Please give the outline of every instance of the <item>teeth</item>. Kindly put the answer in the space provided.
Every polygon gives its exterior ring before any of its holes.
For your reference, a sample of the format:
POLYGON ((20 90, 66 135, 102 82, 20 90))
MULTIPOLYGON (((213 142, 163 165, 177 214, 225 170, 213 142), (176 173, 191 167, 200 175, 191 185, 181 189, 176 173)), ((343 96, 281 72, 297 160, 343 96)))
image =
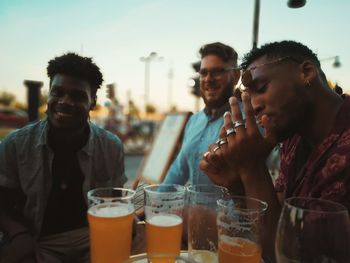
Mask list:
POLYGON ((61 112, 57 112, 57 115, 61 117, 70 117, 73 115, 71 114, 61 112))

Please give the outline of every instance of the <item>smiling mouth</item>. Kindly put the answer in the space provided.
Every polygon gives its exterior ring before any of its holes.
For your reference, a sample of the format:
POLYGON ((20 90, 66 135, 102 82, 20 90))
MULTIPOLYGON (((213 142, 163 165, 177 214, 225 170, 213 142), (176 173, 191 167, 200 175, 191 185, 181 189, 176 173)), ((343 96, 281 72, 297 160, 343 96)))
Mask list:
POLYGON ((58 117, 67 118, 73 117, 73 114, 64 112, 57 111, 55 112, 58 117))

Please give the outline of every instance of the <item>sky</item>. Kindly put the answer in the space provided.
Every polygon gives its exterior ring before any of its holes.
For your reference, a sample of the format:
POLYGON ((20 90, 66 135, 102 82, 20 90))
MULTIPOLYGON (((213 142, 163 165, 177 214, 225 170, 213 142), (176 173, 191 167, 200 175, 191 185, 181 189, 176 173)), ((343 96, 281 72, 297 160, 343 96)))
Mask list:
MULTIPOLYGON (((99 103, 103 104, 107 101, 105 84, 116 83, 118 100, 123 104, 127 102, 128 93, 139 107, 143 109, 145 89, 144 82, 145 63, 139 59, 146 56, 155 51, 163 60, 153 60, 150 64, 150 103, 154 104, 159 111, 167 111, 172 103, 180 110, 195 110, 195 98, 190 94, 189 81, 194 72, 190 64, 199 60, 198 51, 203 44, 219 41, 234 47, 241 57, 252 48, 252 36, 254 0, 223 0, 219 1, 193 0, 69 0, 54 1, 50 0, 0 0, 0 90, 14 93, 21 102, 26 101, 26 92, 23 80, 36 80, 44 82, 43 90, 48 90, 49 80, 46 74, 47 61, 70 51, 86 56, 92 57, 103 73, 105 82, 98 93, 99 103), (169 78, 169 71, 173 71, 173 78, 169 78)), ((292 9, 287 6, 287 0, 261 0, 258 46, 270 42, 289 39, 301 42, 311 48, 321 60, 321 65, 329 80, 337 83, 350 93, 350 53, 347 49, 350 45, 350 0, 307 0, 305 7, 298 9, 292 9), (332 66, 332 59, 325 59, 339 55, 342 65, 339 69, 332 66)))

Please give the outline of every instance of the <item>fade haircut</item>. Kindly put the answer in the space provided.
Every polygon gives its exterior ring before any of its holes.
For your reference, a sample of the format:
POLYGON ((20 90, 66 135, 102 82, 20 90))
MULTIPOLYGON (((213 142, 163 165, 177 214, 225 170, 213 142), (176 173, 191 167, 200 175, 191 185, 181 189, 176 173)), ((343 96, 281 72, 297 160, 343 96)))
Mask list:
POLYGON ((225 63, 230 63, 233 67, 237 67, 237 57, 238 57, 237 53, 233 48, 229 46, 219 42, 215 42, 215 43, 206 44, 200 48, 199 53, 202 60, 205 56, 210 55, 215 55, 221 58, 225 63))
POLYGON ((306 60, 310 60, 313 64, 317 66, 321 77, 325 81, 327 81, 326 77, 324 73, 321 68, 320 62, 315 53, 310 49, 306 46, 299 42, 294 41, 290 40, 284 40, 284 41, 268 43, 264 45, 259 48, 253 49, 248 53, 244 55, 240 67, 244 70, 253 62, 261 57, 265 55, 269 59, 276 59, 286 57, 291 57, 295 59, 300 62, 302 62, 306 60))
POLYGON ((97 97, 96 96, 97 89, 99 89, 103 81, 103 77, 101 72, 98 66, 94 63, 90 57, 83 57, 78 55, 74 53, 67 53, 61 56, 56 57, 48 62, 47 74, 50 79, 50 84, 55 74, 63 74, 80 79, 85 80, 90 84, 91 88, 91 92, 93 97, 97 97))

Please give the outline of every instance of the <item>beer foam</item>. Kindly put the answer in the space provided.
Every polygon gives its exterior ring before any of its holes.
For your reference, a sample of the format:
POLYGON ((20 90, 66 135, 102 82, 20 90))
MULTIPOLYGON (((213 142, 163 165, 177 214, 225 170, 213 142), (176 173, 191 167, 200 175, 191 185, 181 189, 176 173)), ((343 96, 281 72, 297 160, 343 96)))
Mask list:
POLYGON ((129 205, 105 205, 101 204, 103 205, 98 205, 91 207, 88 211, 89 214, 100 217, 105 217, 109 218, 116 217, 120 217, 128 215, 132 213, 134 211, 131 211, 130 207, 127 206, 129 205))
POLYGON ((182 223, 182 218, 176 215, 172 214, 162 214, 158 215, 155 215, 145 221, 147 221, 147 223, 158 226, 165 227, 174 226, 178 225, 182 223))

